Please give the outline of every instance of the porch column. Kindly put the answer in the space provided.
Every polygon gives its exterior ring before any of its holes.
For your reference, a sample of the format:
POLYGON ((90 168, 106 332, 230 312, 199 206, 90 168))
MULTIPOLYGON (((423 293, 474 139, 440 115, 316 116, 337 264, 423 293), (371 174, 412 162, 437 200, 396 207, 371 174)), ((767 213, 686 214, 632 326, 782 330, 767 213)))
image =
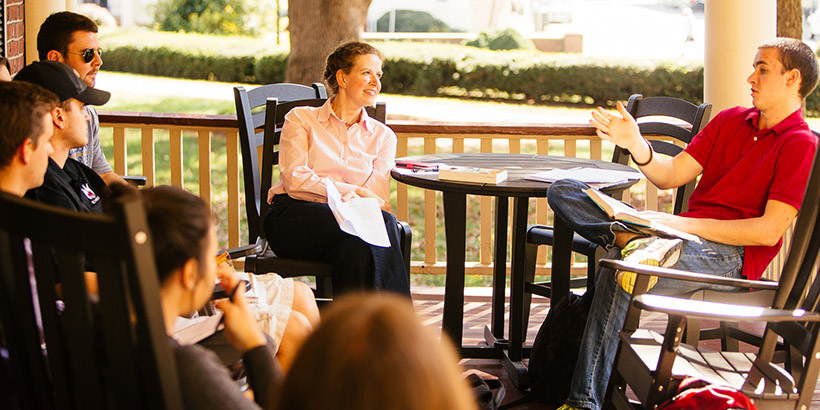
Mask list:
POLYGON ((67 7, 70 3, 72 8, 76 0, 38 0, 34 1, 30 0, 25 2, 25 21, 26 55, 26 64, 39 60, 37 49, 37 36, 40 26, 50 14, 61 11, 67 10, 67 7))
POLYGON ((745 80, 752 72, 753 59, 760 44, 776 37, 777 9, 776 0, 713 0, 705 2, 705 33, 704 80, 704 101, 713 104, 712 117, 724 109, 739 105, 748 107, 752 104, 750 87, 745 80))

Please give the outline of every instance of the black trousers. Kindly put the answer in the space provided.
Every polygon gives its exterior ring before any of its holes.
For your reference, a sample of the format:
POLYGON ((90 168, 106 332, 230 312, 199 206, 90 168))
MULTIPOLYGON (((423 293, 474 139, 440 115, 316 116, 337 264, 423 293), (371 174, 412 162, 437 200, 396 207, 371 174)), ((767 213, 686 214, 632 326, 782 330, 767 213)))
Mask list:
POLYGON ((390 291, 409 295, 410 291, 408 276, 403 262, 396 219, 391 213, 381 211, 391 245, 388 249, 371 245, 357 237, 341 231, 327 203, 315 203, 294 199, 285 194, 275 195, 264 220, 264 227, 267 238, 273 252, 282 257, 321 261, 332 264, 332 279, 334 295, 357 290, 369 290, 390 291))

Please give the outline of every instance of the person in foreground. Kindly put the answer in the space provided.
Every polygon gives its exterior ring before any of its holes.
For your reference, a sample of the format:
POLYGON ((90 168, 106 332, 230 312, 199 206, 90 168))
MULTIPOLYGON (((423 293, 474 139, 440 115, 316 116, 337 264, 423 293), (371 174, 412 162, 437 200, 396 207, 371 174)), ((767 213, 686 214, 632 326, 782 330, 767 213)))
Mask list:
MULTIPOLYGON (((222 286, 229 294, 239 282, 229 264, 216 265, 217 242, 209 208, 199 197, 172 186, 160 186, 142 190, 153 243, 158 275, 161 283, 160 296, 166 331, 170 332, 179 316, 187 316, 202 308, 211 298, 216 278, 220 279, 222 286)), ((236 292, 231 299, 217 301, 217 307, 224 312, 225 333, 228 340, 242 355, 255 403, 246 397, 216 354, 200 345, 179 345, 174 339, 170 339, 174 349, 185 407, 189 409, 271 409, 278 384, 282 381, 282 372, 274 358, 275 350, 274 342, 257 327, 257 322, 245 299, 244 292, 236 292)))
POLYGON ((0 82, 0 191, 13 195, 22 197, 28 190, 40 186, 43 182, 50 155, 53 150, 50 142, 53 132, 51 112, 60 103, 53 93, 37 85, 23 82, 0 82))
MULTIPOLYGON (((251 309, 259 320, 263 331, 273 340, 273 352, 283 371, 287 372, 301 346, 320 321, 319 312, 313 292, 307 284, 295 281, 291 278, 283 278, 274 272, 263 275, 256 275, 252 278, 256 302, 251 304, 251 309)), ((225 365, 231 365, 239 359, 237 352, 229 347, 221 332, 198 343, 217 353, 225 365)), ((198 207, 202 201, 198 197, 176 188, 163 186, 147 191, 145 195, 154 198, 161 198, 167 206, 165 197, 178 198, 182 201, 193 202, 198 207)), ((176 217, 186 218, 185 209, 165 210, 176 217)), ((218 265, 226 272, 234 272, 229 262, 218 265)), ((165 216, 155 215, 156 220, 171 224, 165 216)), ((188 234, 196 234, 190 227, 188 234)), ((200 236, 189 236, 194 239, 200 236)), ((153 221, 149 217, 149 224, 153 221)), ((215 256, 216 251, 210 255, 215 256)))
POLYGON ((302 348, 285 380, 277 407, 278 410, 380 410, 384 409, 423 410, 437 409, 460 410, 476 409, 476 403, 465 380, 461 375, 455 350, 447 340, 440 341, 430 328, 422 325, 415 315, 412 304, 405 298, 388 294, 359 293, 346 295, 334 302, 323 317, 323 322, 302 348))
MULTIPOLYGON (((641 236, 610 220, 582 191, 587 185, 571 180, 558 181, 548 189, 548 200, 555 213, 584 237, 609 249, 620 248, 623 259, 632 262, 670 267, 712 275, 758 279, 779 250, 782 236, 798 212, 818 142, 801 116, 801 101, 817 87, 818 63, 811 48, 798 40, 779 38, 760 46, 753 61, 753 73, 746 79, 751 87, 754 108, 734 107, 720 112, 693 140, 683 152, 673 158, 654 155, 651 147, 641 135, 635 121, 619 101, 617 114, 598 109, 591 121, 600 137, 628 150, 646 177, 661 189, 675 188, 702 176, 689 201, 689 211, 678 215, 642 211, 642 216, 699 237, 701 242, 641 236)), ((572 378, 569 397, 562 409, 581 408, 599 410, 603 403, 622 326, 636 274, 602 269, 598 274, 592 306, 572 378)), ((653 278, 650 282, 652 294, 685 295, 710 286, 685 281, 653 278)))
POLYGON ((280 142, 280 182, 270 189, 267 200, 271 205, 264 219, 265 231, 273 252, 282 257, 325 261, 331 263, 333 289, 336 294, 358 289, 373 289, 391 291, 409 295, 409 282, 402 256, 396 219, 389 211, 390 180, 389 171, 394 164, 397 141, 395 134, 385 125, 369 117, 364 107, 375 103, 381 87, 382 57, 379 51, 366 43, 352 42, 339 46, 327 59, 324 78, 335 95, 319 108, 299 107, 293 109, 286 115, 280 142), (326 186, 332 182, 345 200, 356 197, 378 198, 391 246, 386 248, 371 245, 341 230, 327 203, 326 186))

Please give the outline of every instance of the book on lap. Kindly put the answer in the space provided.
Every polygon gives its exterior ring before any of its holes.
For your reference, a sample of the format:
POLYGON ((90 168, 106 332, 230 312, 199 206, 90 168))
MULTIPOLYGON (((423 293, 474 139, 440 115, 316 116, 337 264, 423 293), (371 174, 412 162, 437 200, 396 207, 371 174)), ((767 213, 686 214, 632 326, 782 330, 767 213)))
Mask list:
POLYGON ((180 317, 176 320, 172 334, 179 344, 184 345, 194 344, 212 335, 216 332, 223 314, 220 310, 216 314, 209 316, 199 316, 192 319, 180 317))
POLYGON ((680 238, 700 243, 700 239, 696 236, 667 226, 662 224, 642 217, 638 215, 639 211, 626 204, 611 197, 594 188, 583 190, 596 204, 600 208, 612 219, 621 222, 634 229, 642 233, 669 238, 680 238))

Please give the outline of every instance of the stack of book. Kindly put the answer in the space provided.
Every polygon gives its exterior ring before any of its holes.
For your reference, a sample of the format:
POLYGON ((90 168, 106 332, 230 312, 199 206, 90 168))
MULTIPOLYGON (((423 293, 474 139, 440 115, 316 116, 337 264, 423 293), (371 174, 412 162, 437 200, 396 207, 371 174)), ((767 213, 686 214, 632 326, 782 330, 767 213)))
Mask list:
POLYGON ((507 170, 483 168, 461 167, 451 167, 446 169, 444 168, 439 169, 439 180, 445 180, 473 183, 490 184, 496 184, 507 180, 507 170))

